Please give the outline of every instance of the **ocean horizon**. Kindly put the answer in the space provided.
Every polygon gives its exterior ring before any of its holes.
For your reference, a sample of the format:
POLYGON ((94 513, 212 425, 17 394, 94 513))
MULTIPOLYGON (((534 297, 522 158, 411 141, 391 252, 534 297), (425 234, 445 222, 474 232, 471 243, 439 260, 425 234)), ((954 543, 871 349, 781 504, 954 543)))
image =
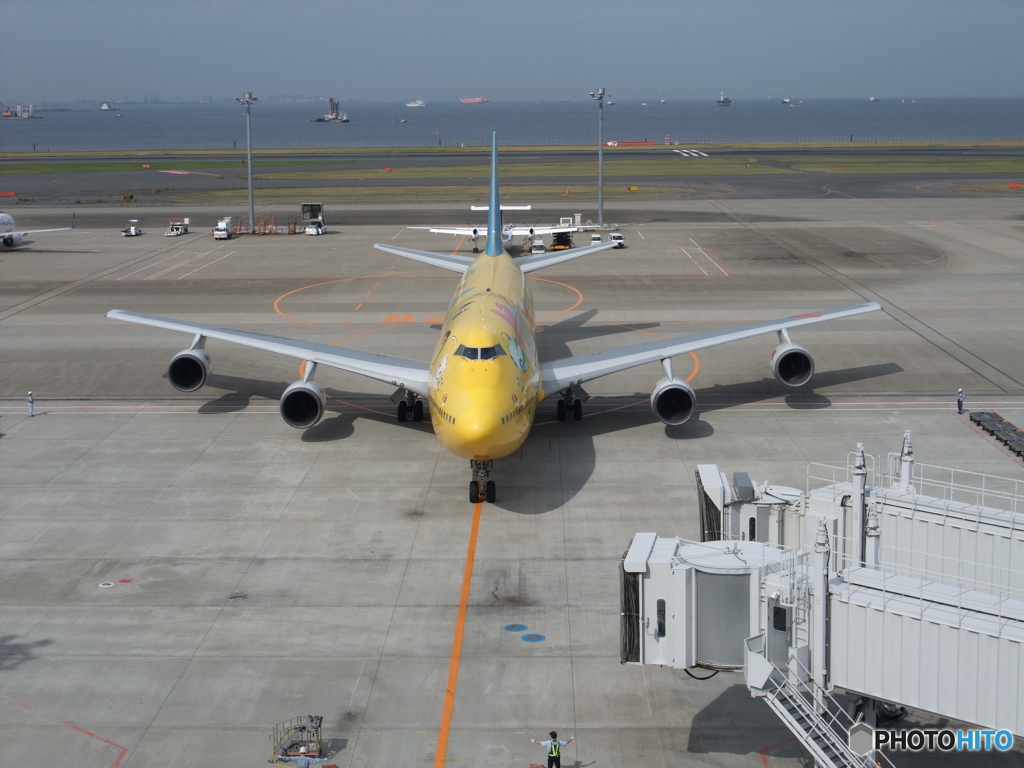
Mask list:
MULTIPOLYGON (((1024 98, 986 99, 869 99, 734 100, 731 106, 717 106, 714 100, 688 101, 605 101, 603 139, 607 142, 646 142, 676 145, 705 145, 741 143, 900 142, 1024 142, 1024 98)), ((502 146, 572 146, 598 143, 598 109, 594 100, 577 101, 460 103, 431 101, 418 108, 399 103, 341 102, 340 109, 348 115, 349 123, 313 122, 327 111, 326 102, 256 103, 251 108, 253 148, 263 149, 391 148, 489 146, 491 132, 497 131, 502 146)), ((0 152, 114 151, 244 149, 246 140, 245 107, 227 103, 192 103, 184 104, 111 104, 111 109, 42 107, 36 119, 0 119, 0 152)))

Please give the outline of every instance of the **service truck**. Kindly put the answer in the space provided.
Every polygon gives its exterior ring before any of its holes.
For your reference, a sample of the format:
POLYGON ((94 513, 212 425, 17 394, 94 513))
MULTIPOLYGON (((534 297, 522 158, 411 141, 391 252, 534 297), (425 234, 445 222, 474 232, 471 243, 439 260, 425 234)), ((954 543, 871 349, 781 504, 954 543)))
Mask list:
POLYGON ((309 202, 301 204, 302 214, 302 222, 304 226, 305 235, 319 235, 327 232, 327 227, 324 217, 324 206, 322 202, 309 202))
POLYGON ((226 217, 219 220, 213 231, 214 238, 220 240, 226 240, 231 238, 231 233, 233 226, 233 217, 226 217))

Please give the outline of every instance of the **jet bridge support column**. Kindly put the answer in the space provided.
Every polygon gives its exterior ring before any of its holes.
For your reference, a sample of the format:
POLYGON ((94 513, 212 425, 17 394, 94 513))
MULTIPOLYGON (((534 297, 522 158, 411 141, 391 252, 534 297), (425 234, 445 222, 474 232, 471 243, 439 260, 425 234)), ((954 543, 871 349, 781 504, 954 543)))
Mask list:
POLYGON ((832 553, 829 541, 827 520, 820 516, 817 537, 814 546, 814 555, 813 559, 816 581, 812 583, 812 607, 811 615, 813 636, 811 648, 811 669, 816 685, 815 702, 819 712, 826 710, 822 694, 827 689, 828 683, 827 675, 828 663, 828 591, 830 579, 830 560, 832 553))

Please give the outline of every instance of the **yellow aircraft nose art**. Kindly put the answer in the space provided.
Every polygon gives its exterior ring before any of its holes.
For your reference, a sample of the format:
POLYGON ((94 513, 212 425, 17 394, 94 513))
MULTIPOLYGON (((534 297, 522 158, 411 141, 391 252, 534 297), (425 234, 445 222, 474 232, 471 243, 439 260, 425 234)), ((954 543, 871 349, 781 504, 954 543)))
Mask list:
POLYGON ((500 358, 489 360, 468 360, 453 355, 447 363, 443 381, 431 400, 442 412, 433 417, 435 432, 447 450, 461 458, 480 459, 500 458, 517 450, 528 435, 532 411, 524 406, 529 402, 523 395, 520 377, 507 354, 500 358))

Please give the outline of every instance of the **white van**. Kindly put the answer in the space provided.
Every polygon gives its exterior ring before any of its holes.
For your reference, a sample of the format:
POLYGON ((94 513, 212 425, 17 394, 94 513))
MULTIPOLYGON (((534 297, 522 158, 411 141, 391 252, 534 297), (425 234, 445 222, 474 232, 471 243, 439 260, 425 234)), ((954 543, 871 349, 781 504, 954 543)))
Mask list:
POLYGON ((530 247, 530 254, 542 254, 546 252, 546 248, 544 243, 540 238, 533 240, 533 241, 530 247))
POLYGON ((616 243, 615 248, 620 249, 625 248, 625 240, 623 235, 619 232, 613 232, 609 234, 609 241, 616 243))
POLYGON ((590 236, 590 244, 592 245, 601 244, 603 241, 600 233, 592 233, 590 236))

